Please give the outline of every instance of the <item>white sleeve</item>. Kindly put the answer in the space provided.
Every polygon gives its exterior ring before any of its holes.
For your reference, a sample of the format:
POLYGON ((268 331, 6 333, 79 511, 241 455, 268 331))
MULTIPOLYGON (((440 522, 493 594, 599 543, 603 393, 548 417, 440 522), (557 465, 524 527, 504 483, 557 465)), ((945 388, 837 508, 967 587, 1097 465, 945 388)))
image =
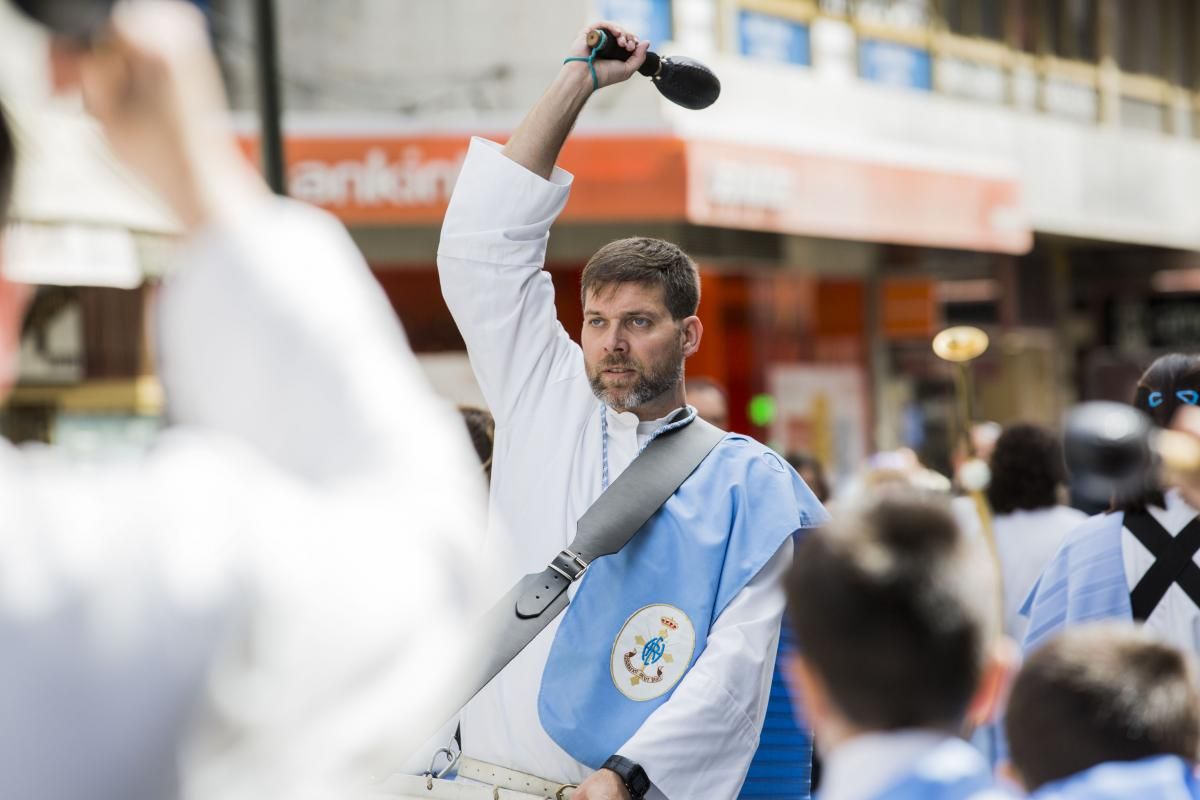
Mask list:
POLYGON ((523 397, 537 398, 547 382, 576 377, 583 366, 580 351, 557 320, 551 276, 543 270, 550 227, 567 202, 572 177, 558 167, 547 181, 503 155, 496 144, 477 138, 472 141, 444 221, 438 253, 438 266, 444 298, 466 343, 473 370, 490 409, 500 426, 509 423, 523 397))
POLYGON ((642 766, 653 783, 650 799, 735 798, 745 778, 757 746, 768 703, 785 600, 783 578, 792 560, 793 543, 790 536, 762 569, 732 600, 711 628, 704 651, 665 704, 655 711, 618 753, 642 766))
MULTIPOLYGON (((0 442, 0 648, 0 707, 22 711, 0 717, 0 740, 22 744, 0 754, 0 772, 36 786, 68 778, 93 791, 103 777, 152 769, 178 763, 180 796, 312 800, 349 796, 355 784, 385 775, 440 722, 426 712, 457 684, 457 668, 472 658, 463 633, 484 596, 468 542, 483 528, 482 483, 461 422, 425 385, 388 304, 339 224, 319 211, 282 201, 266 206, 235 228, 209 231, 190 245, 161 305, 159 352, 175 430, 167 433, 144 460, 86 465, 49 451, 18 451, 0 442)), ((43 791, 22 796, 74 796, 43 791)))

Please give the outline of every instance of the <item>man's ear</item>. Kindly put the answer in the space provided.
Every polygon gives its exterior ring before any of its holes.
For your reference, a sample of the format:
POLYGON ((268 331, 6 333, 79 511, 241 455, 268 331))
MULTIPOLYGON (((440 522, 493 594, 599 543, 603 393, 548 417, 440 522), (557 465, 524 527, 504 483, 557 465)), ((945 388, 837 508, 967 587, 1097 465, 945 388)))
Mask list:
POLYGON ((703 326, 698 316, 693 315, 684 319, 681 325, 681 330, 683 337, 682 347, 684 358, 692 356, 698 351, 703 332, 703 326))
POLYGON ((1006 704, 1008 693, 1020 662, 1019 648, 1013 640, 1006 636, 998 636, 989 648, 978 687, 969 704, 966 719, 967 723, 973 727, 985 725, 997 719, 1006 704))

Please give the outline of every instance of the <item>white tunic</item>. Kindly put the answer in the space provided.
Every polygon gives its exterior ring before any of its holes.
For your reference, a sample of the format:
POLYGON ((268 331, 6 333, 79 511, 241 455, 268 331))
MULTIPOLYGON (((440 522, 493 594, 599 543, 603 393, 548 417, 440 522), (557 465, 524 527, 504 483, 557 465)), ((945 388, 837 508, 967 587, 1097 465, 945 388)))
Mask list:
POLYGON ((475 575, 465 543, 483 522, 483 487, 459 419, 430 392, 384 298, 342 227, 328 215, 299 205, 272 201, 235 227, 210 231, 192 241, 162 299, 157 346, 174 427, 145 458, 82 464, 46 448, 17 449, 0 440, 0 794, 7 798, 118 800, 263 800, 327 800, 354 796, 353 787, 385 774, 440 721, 423 717, 428 703, 456 680, 455 665, 471 657, 462 636, 475 575))
POLYGON ((870 800, 913 767, 914 763, 935 750, 949 739, 948 735, 939 732, 917 729, 907 729, 898 731, 864 733, 847 740, 824 756, 823 772, 819 796, 821 800, 870 800))
MULTIPOLYGON (((1200 609, 1178 585, 1172 584, 1166 594, 1145 623, 1146 628, 1186 651, 1200 655, 1200 609)), ((1122 553, 1127 580, 1131 592, 1157 559, 1128 529, 1122 529, 1122 553)), ((1185 502, 1177 490, 1170 490, 1165 494, 1166 508, 1149 507, 1149 513, 1173 536, 1177 535, 1197 514, 1197 510, 1185 502)), ((1194 558, 1200 564, 1200 552, 1194 558)))
POLYGON ((1018 642, 1023 641, 1029 620, 1019 612, 1033 586, 1070 531, 1088 518, 1084 512, 1065 506, 1053 506, 1035 510, 1020 510, 1007 514, 996 515, 993 519, 993 528, 1000 565, 1004 596, 1004 632, 1018 642))
MULTIPOLYGON (((443 226, 438 261, 444 295, 467 344, 473 369, 497 423, 489 524, 484 550, 487 558, 511 560, 502 582, 510 585, 526 573, 540 571, 573 537, 577 520, 602 491, 601 407, 587 381, 582 353, 557 321, 551 276, 542 270, 550 227, 567 200, 572 176, 558 168, 547 182, 501 154, 496 144, 473 140, 443 226)), ((715 621, 705 649, 667 703, 655 711, 619 752, 644 767, 655 787, 649 797, 733 799, 745 777, 765 714, 784 599, 779 579, 791 560, 790 539, 715 621)), ((543 670, 558 623, 557 619, 465 709, 462 722, 464 752, 475 758, 560 781, 579 782, 592 771, 559 748, 538 722, 537 699, 543 670)), ((610 479, 615 480, 638 453, 638 417, 604 408, 608 418, 610 479)))

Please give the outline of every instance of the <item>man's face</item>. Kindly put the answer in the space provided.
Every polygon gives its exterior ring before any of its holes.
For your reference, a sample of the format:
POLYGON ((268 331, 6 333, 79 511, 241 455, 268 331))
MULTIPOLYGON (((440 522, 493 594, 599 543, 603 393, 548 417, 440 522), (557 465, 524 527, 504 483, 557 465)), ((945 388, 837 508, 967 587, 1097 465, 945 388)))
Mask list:
POLYGON ((665 305, 662 288, 632 283, 601 287, 586 297, 581 339, 587 373, 596 396, 617 411, 630 411, 673 389, 682 379, 686 353, 684 325, 673 319, 665 305))

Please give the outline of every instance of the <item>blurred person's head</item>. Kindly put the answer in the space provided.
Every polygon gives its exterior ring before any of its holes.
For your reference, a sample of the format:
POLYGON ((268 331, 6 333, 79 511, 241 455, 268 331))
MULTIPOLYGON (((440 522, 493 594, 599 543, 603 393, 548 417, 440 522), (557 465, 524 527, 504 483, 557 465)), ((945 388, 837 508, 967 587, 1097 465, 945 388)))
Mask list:
POLYGON ((23 317, 33 292, 33 287, 25 284, 10 282, 4 276, 3 251, 4 229, 7 224, 12 201, 16 164, 16 151, 13 131, 8 121, 4 107, 0 104, 0 402, 4 399, 16 379, 19 367, 18 361, 23 317))
POLYGON ((994 630, 994 574, 983 546, 961 534, 945 499, 911 492, 885 498, 862 510, 836 515, 830 525, 809 534, 798 546, 787 585, 789 614, 799 645, 785 666, 790 684, 803 696, 804 713, 818 740, 830 749, 862 733, 920 729, 959 733, 968 722, 976 725, 991 716, 1006 670, 998 632, 994 630))
POLYGON ((727 430, 729 425, 729 414, 727 394, 723 386, 710 378, 698 377, 686 380, 686 395, 688 403, 695 407, 699 416, 719 428, 727 430))
POLYGON ((1183 405, 1200 405, 1200 356, 1192 354, 1174 353, 1159 357, 1148 367, 1139 380, 1136 388, 1134 404, 1153 419, 1156 425, 1161 428, 1167 427, 1178 409, 1183 405))
MULTIPOLYGON (((1134 394, 1134 405, 1149 416, 1158 428, 1168 427, 1177 410, 1183 405, 1200 405, 1200 355, 1173 353, 1157 358, 1140 377, 1134 394)), ((1140 511, 1152 506, 1165 507, 1166 501, 1155 470, 1147 470, 1142 487, 1129 494, 1115 498, 1114 509, 1124 511, 1140 511)))
POLYGON ((583 269, 581 288, 584 321, 581 339, 587 373, 596 397, 615 410, 636 412, 642 419, 653 419, 667 414, 684 403, 684 361, 697 351, 703 329, 697 314, 700 295, 699 273, 693 260, 677 246, 658 239, 638 237, 614 241, 597 251, 583 269))
POLYGON ((470 406, 459 406, 458 409, 462 417, 472 444, 485 474, 490 482, 493 457, 495 431, 495 422, 491 413, 483 409, 470 406))
POLYGON ((996 514, 1008 514, 1021 510, 1035 510, 1058 505, 1061 487, 1066 483, 1066 470, 1061 444, 1057 436, 1043 427, 1031 424, 1018 424, 1007 427, 999 437, 992 453, 990 467, 991 477, 986 492, 990 506, 996 514))
POLYGON ((786 459, 822 503, 827 502, 830 496, 830 491, 824 468, 820 460, 810 453, 797 451, 786 455, 786 459))
POLYGON ((1159 755, 1176 755, 1194 762, 1200 748, 1200 694, 1194 662, 1181 651, 1128 624, 1102 623, 1067 629, 1034 652, 1024 663, 1012 688, 1005 721, 1013 771, 1029 792, 1102 763, 1132 761, 1159 755))
POLYGON ((999 423, 992 421, 983 421, 971 425, 970 432, 972 447, 976 457, 985 461, 989 460, 1003 432, 1003 428, 999 423))

